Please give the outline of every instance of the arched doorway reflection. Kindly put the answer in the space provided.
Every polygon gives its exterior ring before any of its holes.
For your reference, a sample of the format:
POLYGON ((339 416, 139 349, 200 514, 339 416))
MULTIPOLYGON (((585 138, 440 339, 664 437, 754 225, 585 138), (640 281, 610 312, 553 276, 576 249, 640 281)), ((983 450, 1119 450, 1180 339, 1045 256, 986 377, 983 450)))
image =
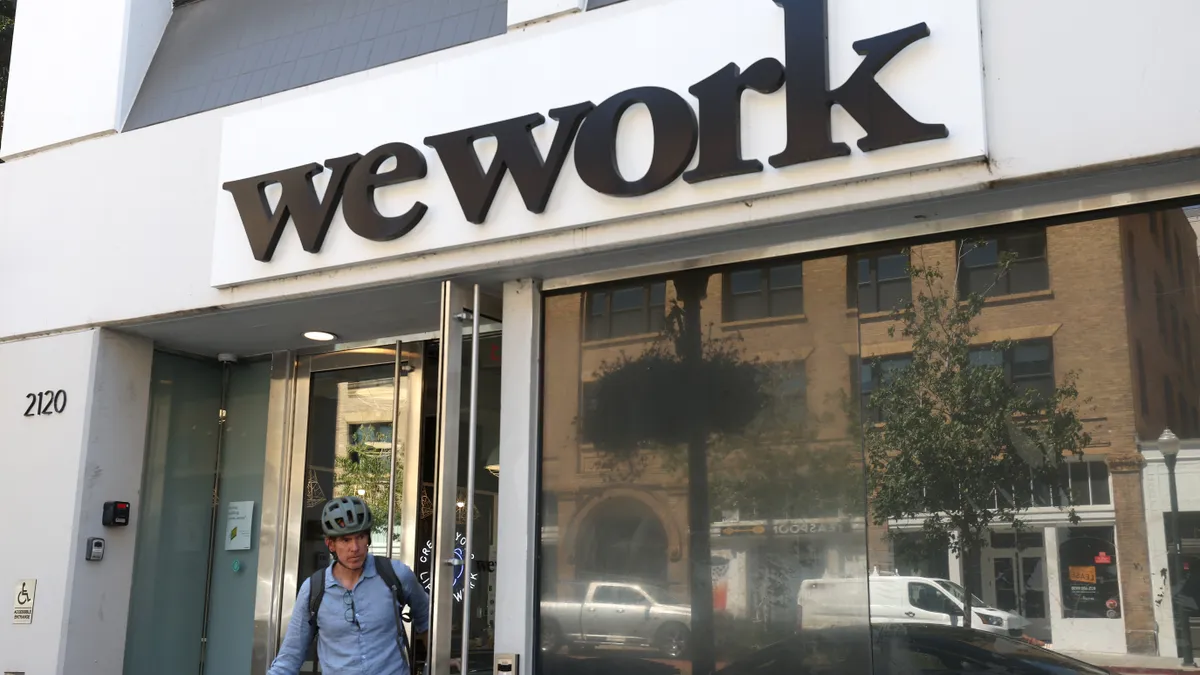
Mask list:
POLYGON ((668 579, 668 536, 661 521, 646 503, 627 497, 614 497, 600 504, 589 514, 580 529, 577 541, 576 570, 579 580, 619 579, 632 580, 664 586, 668 579))

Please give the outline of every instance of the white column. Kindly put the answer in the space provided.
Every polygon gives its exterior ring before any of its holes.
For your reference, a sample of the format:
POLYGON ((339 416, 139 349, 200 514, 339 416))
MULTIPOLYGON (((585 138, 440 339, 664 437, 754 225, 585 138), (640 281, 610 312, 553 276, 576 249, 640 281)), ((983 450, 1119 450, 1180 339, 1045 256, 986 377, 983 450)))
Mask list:
POLYGON ((562 15, 584 11, 586 7, 587 0, 508 0, 508 26, 511 30, 533 22, 551 19, 562 15))
POLYGON ((1044 538, 1047 605, 1048 616, 1050 621, 1051 639, 1055 641, 1056 636, 1060 635, 1060 631, 1069 630, 1062 624, 1063 618, 1062 600, 1061 591, 1062 587, 1060 571, 1059 546, 1059 529, 1055 527, 1047 527, 1043 530, 1044 538))
POLYGON ((520 655, 523 670, 530 670, 538 643, 534 629, 534 621, 539 604, 535 596, 536 580, 538 484, 539 467, 538 458, 542 301, 539 281, 519 280, 506 283, 504 289, 501 388, 503 405, 501 418, 497 563, 496 629, 495 647, 496 653, 515 653, 520 655))
POLYGON ((34 0, 18 2, 0 158, 6 158, 118 130, 124 122, 170 18, 173 5, 170 0, 34 0))
POLYGON ((0 559, 0 590, 9 593, 18 579, 37 579, 33 622, 28 625, 13 625, 10 620, 0 621, 0 672, 54 673, 118 673, 122 671, 148 407, 152 346, 148 341, 109 331, 93 330, 0 345, 0 403, 0 433, 5 451, 0 457, 0 474, 14 477, 4 488, 10 515, 0 519, 0 539, 16 547, 0 559), (104 501, 128 501, 132 504, 131 521, 127 527, 106 528, 101 524, 104 501), (104 537, 107 547, 102 562, 86 562, 83 556, 87 537, 104 537), (45 402, 59 392, 56 405, 45 402))

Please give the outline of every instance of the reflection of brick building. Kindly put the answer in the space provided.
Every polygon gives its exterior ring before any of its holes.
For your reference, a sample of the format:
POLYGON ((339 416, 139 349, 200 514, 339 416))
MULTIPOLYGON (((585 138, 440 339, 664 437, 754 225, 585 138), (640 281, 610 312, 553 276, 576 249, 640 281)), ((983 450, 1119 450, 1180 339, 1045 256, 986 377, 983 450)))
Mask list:
MULTIPOLYGON (((714 504, 712 546, 723 573, 746 566, 739 553, 757 548, 780 522, 800 524, 770 547, 786 541, 794 558, 808 560, 796 574, 849 576, 871 567, 947 572, 993 604, 1026 614, 1060 648, 1154 652, 1154 623, 1137 438, 1154 438, 1167 425, 1183 436, 1200 433, 1193 335, 1200 325, 1194 289, 1200 276, 1195 235, 1181 210, 1026 230, 984 232, 998 238, 968 255, 960 282, 967 291, 992 286, 996 259, 1004 249, 1020 255, 1007 278, 995 286, 979 323, 979 344, 1013 340, 1014 348, 1004 355, 981 354, 981 360, 1003 366, 1016 383, 1047 388, 1076 373, 1084 424, 1094 440, 1083 461, 1069 466, 1063 476, 1083 523, 1071 527, 1055 494, 1038 495, 1025 520, 1036 527, 1020 537, 998 531, 989 550, 963 564, 907 558, 875 530, 863 538, 861 507, 784 512, 714 504), (1071 587, 1065 569, 1076 565, 1074 549, 1099 546, 1107 536, 1113 559, 1098 593, 1120 595, 1115 607, 1071 587), (812 523, 839 523, 827 530, 812 523)), ((644 469, 623 477, 604 467, 604 455, 580 440, 578 417, 588 413, 589 385, 603 362, 642 352, 652 342, 675 295, 670 279, 549 297, 546 304, 544 489, 554 496, 544 524, 557 553, 544 565, 548 581, 582 579, 603 572, 622 571, 687 591, 687 476, 667 466, 660 454, 647 453, 644 469), (642 567, 613 570, 632 555, 642 567), (614 543, 628 535, 633 547, 616 552, 614 543)), ((806 411, 785 441, 743 438, 747 448, 802 448, 798 461, 815 463, 816 452, 833 449, 851 466, 857 459, 851 413, 889 367, 902 365, 909 345, 888 335, 888 308, 911 294, 899 248, 722 269, 710 276, 701 316, 706 338, 740 337, 745 355, 783 374, 770 396, 806 411)), ((914 246, 913 257, 942 267, 952 279, 957 244, 948 241, 914 246)), ((712 473, 740 477, 754 467, 754 458, 736 451, 709 468, 712 473)), ((745 581, 721 587, 719 605, 744 592, 745 581)))

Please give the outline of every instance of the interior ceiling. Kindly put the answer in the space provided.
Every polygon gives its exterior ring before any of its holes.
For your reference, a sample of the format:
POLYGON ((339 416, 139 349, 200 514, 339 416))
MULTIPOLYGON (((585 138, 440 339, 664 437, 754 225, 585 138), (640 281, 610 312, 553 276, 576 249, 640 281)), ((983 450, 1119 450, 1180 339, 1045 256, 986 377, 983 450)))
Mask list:
MULTIPOLYGON (((553 279, 630 269, 667 262, 700 260, 705 257, 835 236, 852 236, 878 231, 881 226, 952 219, 983 213, 1015 213, 1027 218, 1032 206, 1045 203, 1075 203, 1077 208, 1101 208, 1120 199, 1092 198, 1192 181, 1200 169, 1200 160, 1191 158, 1148 167, 1109 171, 1075 179, 994 188, 990 190, 801 221, 790 221, 752 228, 735 228, 716 234, 642 244, 621 249, 487 269, 456 279, 465 284, 480 283, 485 294, 498 303, 504 280, 523 278, 553 279)), ((302 337, 305 331, 320 330, 337 334, 339 344, 437 332, 439 323, 440 279, 301 298, 258 306, 218 310, 114 327, 153 339, 160 347, 208 357, 227 352, 243 358, 283 350, 298 350, 323 346, 302 337)))

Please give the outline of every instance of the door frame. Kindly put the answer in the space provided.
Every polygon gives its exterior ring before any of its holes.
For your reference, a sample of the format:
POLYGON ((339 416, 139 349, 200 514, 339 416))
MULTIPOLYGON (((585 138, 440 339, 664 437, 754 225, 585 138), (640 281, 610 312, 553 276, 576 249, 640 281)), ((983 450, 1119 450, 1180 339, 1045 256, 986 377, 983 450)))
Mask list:
POLYGON ((997 591, 995 572, 995 561, 999 559, 1007 559, 1013 562, 1014 578, 1014 591, 1018 608, 1009 610, 1026 618, 1038 630, 1047 634, 1051 633, 1051 615, 1047 550, 1044 544, 1042 547, 1014 548, 986 548, 981 556, 981 563, 985 580, 985 595, 983 599, 992 606, 998 608, 997 591), (1045 598, 1045 616, 1041 618, 1030 618, 1025 615, 1025 584, 1022 563, 1025 558, 1040 558, 1042 567, 1043 594, 1045 598))

